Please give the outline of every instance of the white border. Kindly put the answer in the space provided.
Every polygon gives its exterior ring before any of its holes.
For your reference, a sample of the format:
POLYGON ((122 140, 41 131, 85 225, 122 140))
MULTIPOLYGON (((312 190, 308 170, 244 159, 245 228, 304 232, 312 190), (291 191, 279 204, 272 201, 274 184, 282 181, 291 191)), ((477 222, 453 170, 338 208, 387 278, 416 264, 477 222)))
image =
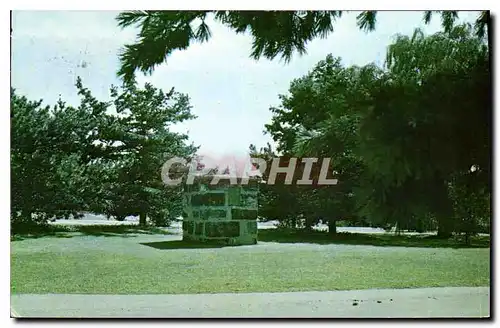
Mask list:
POLYGON ((81 2, 71 2, 62 0, 41 2, 34 0, 22 0, 16 2, 14 8, 20 10, 49 10, 97 10, 136 9, 191 10, 195 9, 202 10, 216 9, 239 10, 268 10, 272 9, 293 10, 340 10, 365 10, 369 9, 386 10, 423 10, 427 9, 442 10, 446 9, 463 10, 483 10, 491 7, 492 2, 483 0, 472 2, 469 0, 442 1, 438 2, 431 0, 423 0, 416 2, 408 2, 392 0, 387 0, 374 2, 359 0, 344 2, 339 1, 335 2, 314 0, 310 1, 291 1, 281 2, 277 1, 257 0, 246 2, 242 2, 226 0, 207 1, 201 0, 192 0, 177 2, 157 0, 151 0, 138 2, 133 0, 123 0, 117 3, 92 0, 81 2))
MULTIPOLYGON (((392 10, 422 10, 435 9, 473 10, 490 9, 495 13, 498 2, 482 0, 471 1, 457 0, 449 0, 437 2, 433 0, 423 0, 416 2, 410 2, 391 0, 373 2, 365 0, 335 1, 300 1, 272 2, 268 0, 255 0, 251 2, 242 2, 225 0, 209 1, 200 0, 196 1, 185 0, 180 2, 176 2, 161 0, 149 1, 123 0, 118 3, 92 0, 76 2, 64 0, 53 1, 20 0, 15 2, 13 6, 5 6, 2 11, 3 37, 4 49, 10 49, 10 38, 6 32, 9 27, 9 10, 81 10, 152 9, 201 9, 257 9, 261 10, 272 9, 326 9, 359 10, 363 9, 392 10)), ((3 135, 1 140, 3 140, 1 153, 3 157, 1 174, 2 184, 6 189, 1 199, 4 212, 3 222, 6 241, 2 245, 3 263, 9 270, 1 270, 5 278, 2 293, 2 305, 5 315, 1 316, 2 325, 10 326, 14 324, 13 320, 7 319, 7 307, 10 315, 10 286, 10 243, 6 242, 9 238, 10 188, 10 160, 9 155, 10 129, 10 117, 7 110, 9 101, 8 85, 10 85, 10 56, 8 50, 2 50, 2 76, 5 83, 1 89, 4 101, 3 116, 0 122, 3 126, 0 130, 3 135)), ((85 325, 100 326, 105 323, 85 322, 85 325)), ((105 322, 109 325, 123 325, 123 322, 105 322)), ((411 325, 411 322, 394 323, 403 326, 411 325)), ((39 326, 51 326, 53 323, 43 322, 39 326)), ((273 323, 277 326, 289 325, 289 321, 285 323, 273 323)), ((452 325, 454 322, 440 322, 441 325, 452 325)), ((252 323, 240 322, 241 326, 248 326, 252 323)), ((495 236, 498 230, 498 224, 495 224, 495 236)), ((336 322, 335 325, 346 325, 341 322, 336 322)), ((476 323, 472 322, 467 324, 473 327, 476 323)), ((497 200, 499 196, 495 194, 495 205, 497 200)), ((499 145, 495 141, 495 151, 499 145)), ((144 323, 132 323, 138 326, 144 323)), ((373 326, 373 321, 366 323, 373 326)), ((223 322, 217 322, 213 324, 219 325, 223 322)), ((309 325, 307 321, 300 324, 309 325)), ((236 322, 226 322, 231 325, 236 322)), ((495 122, 499 119, 497 114, 495 122)), ((1 2, 3 7, 6 2, 1 2)), ((175 321, 167 324, 175 324, 175 321)), ((495 33, 495 42, 497 38, 495 33)))

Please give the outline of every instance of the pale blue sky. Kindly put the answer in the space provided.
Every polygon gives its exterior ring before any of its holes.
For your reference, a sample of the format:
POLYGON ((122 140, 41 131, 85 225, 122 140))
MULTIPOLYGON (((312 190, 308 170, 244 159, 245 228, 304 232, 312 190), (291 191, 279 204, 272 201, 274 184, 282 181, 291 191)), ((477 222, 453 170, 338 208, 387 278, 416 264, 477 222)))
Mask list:
MULTIPOLYGON (((376 32, 365 33, 356 27, 355 17, 358 13, 345 13, 335 24, 335 30, 328 38, 315 40, 308 45, 308 53, 300 57, 297 53, 289 64, 284 64, 277 59, 273 61, 262 59, 258 61, 249 58, 251 39, 248 35, 238 35, 216 23, 210 23, 212 37, 208 43, 191 45, 188 50, 176 52, 167 59, 168 63, 157 67, 152 76, 145 77, 139 73, 138 82, 148 81, 158 87, 168 91, 171 87, 190 96, 193 113, 197 115, 197 119, 174 127, 175 131, 189 132, 190 140, 201 147, 200 152, 218 155, 246 153, 250 142, 263 147, 271 138, 262 134, 265 125, 271 118, 269 107, 279 105, 278 95, 287 92, 291 80, 302 76, 329 53, 341 57, 345 65, 363 65, 373 62, 383 65, 387 46, 396 33, 411 34, 416 27, 422 27, 426 33, 433 33, 440 29, 440 21, 437 15, 430 25, 425 25, 422 20, 423 12, 379 12, 376 32)), ((118 65, 117 51, 126 43, 134 40, 136 31, 132 29, 121 30, 117 25, 115 19, 117 12, 105 11, 18 11, 13 13, 12 58, 12 85, 21 93, 32 99, 44 99, 45 103, 53 105, 60 96, 70 104, 78 106, 79 102, 74 85, 77 75, 81 76, 84 84, 101 100, 109 100, 109 85, 120 83, 116 76, 118 65)), ((472 22, 477 16, 477 12, 463 12, 460 19, 472 22)))

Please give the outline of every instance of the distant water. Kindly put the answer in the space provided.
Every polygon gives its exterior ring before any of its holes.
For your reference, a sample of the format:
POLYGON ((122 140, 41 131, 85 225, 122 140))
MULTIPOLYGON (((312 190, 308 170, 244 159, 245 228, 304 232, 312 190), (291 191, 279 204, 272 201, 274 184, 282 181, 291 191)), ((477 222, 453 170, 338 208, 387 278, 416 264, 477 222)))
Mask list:
MULTIPOLYGON (((116 221, 112 219, 108 219, 103 215, 85 214, 82 219, 77 219, 59 220, 50 223, 54 224, 73 225, 111 225, 134 224, 139 224, 139 218, 135 216, 127 216, 124 221, 116 221)), ((337 227, 337 232, 361 233, 372 234, 395 233, 393 232, 386 232, 383 228, 361 227, 337 227)), ((276 227, 277 221, 270 221, 266 222, 258 222, 258 229, 273 229, 276 227)), ((168 229, 181 232, 182 226, 182 218, 179 216, 178 221, 174 221, 168 229)), ((411 232, 404 232, 405 235, 431 235, 437 232, 427 232, 423 233, 411 232)), ((324 224, 320 224, 312 228, 316 230, 324 231, 328 230, 328 226, 324 224)), ((480 236, 486 236, 490 234, 479 233, 480 236)))
MULTIPOLYGON (((337 232, 363 233, 386 233, 385 229, 380 228, 364 227, 337 227, 337 232)), ((258 224, 258 228, 261 229, 271 229, 275 228, 275 227, 278 222, 276 221, 270 221, 266 222, 259 222, 258 224)), ((324 231, 328 230, 328 225, 324 224, 319 224, 313 227, 316 230, 324 231)))
MULTIPOLYGON (((73 225, 110 225, 133 224, 139 224, 139 218, 135 216, 127 216, 124 221, 116 221, 112 219, 107 219, 105 215, 85 214, 82 219, 78 219, 58 220, 54 223, 58 224, 73 225)), ((383 229, 379 228, 363 227, 337 227, 337 232, 365 233, 386 233, 383 229)), ((274 229, 279 221, 270 221, 266 222, 258 222, 258 229, 274 229)), ((172 229, 181 229, 182 223, 178 221, 172 223, 170 227, 172 229)), ((324 224, 320 224, 314 227, 315 230, 328 230, 328 226, 324 224)))

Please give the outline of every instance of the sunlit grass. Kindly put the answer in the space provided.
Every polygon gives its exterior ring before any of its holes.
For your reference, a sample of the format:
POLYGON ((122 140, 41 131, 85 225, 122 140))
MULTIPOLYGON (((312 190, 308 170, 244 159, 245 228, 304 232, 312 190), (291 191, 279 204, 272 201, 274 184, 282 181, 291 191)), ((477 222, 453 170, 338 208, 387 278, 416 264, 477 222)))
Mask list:
POLYGON ((456 286, 489 286, 490 249, 413 248, 401 247, 397 248, 342 245, 263 245, 236 247, 188 249, 178 241, 168 241, 151 244, 131 238, 79 235, 69 239, 43 238, 11 242, 11 292, 16 293, 74 293, 119 294, 196 293, 304 291, 311 290, 338 290, 380 288, 402 288, 456 286))

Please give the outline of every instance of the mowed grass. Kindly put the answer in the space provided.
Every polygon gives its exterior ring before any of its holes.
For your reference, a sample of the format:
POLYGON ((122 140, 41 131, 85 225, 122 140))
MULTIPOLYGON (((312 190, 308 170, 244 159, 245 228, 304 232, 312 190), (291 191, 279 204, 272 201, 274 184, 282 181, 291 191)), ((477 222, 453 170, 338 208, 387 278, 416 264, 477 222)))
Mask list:
POLYGON ((172 236, 129 235, 125 238, 118 236, 102 236, 76 235, 69 238, 53 238, 49 237, 11 242, 11 293, 78 293, 101 294, 155 294, 249 292, 311 291, 380 288, 404 288, 458 286, 490 286, 490 250, 486 248, 468 248, 464 249, 440 248, 378 247, 369 246, 261 243, 255 246, 199 248, 182 247, 181 242, 172 236))

